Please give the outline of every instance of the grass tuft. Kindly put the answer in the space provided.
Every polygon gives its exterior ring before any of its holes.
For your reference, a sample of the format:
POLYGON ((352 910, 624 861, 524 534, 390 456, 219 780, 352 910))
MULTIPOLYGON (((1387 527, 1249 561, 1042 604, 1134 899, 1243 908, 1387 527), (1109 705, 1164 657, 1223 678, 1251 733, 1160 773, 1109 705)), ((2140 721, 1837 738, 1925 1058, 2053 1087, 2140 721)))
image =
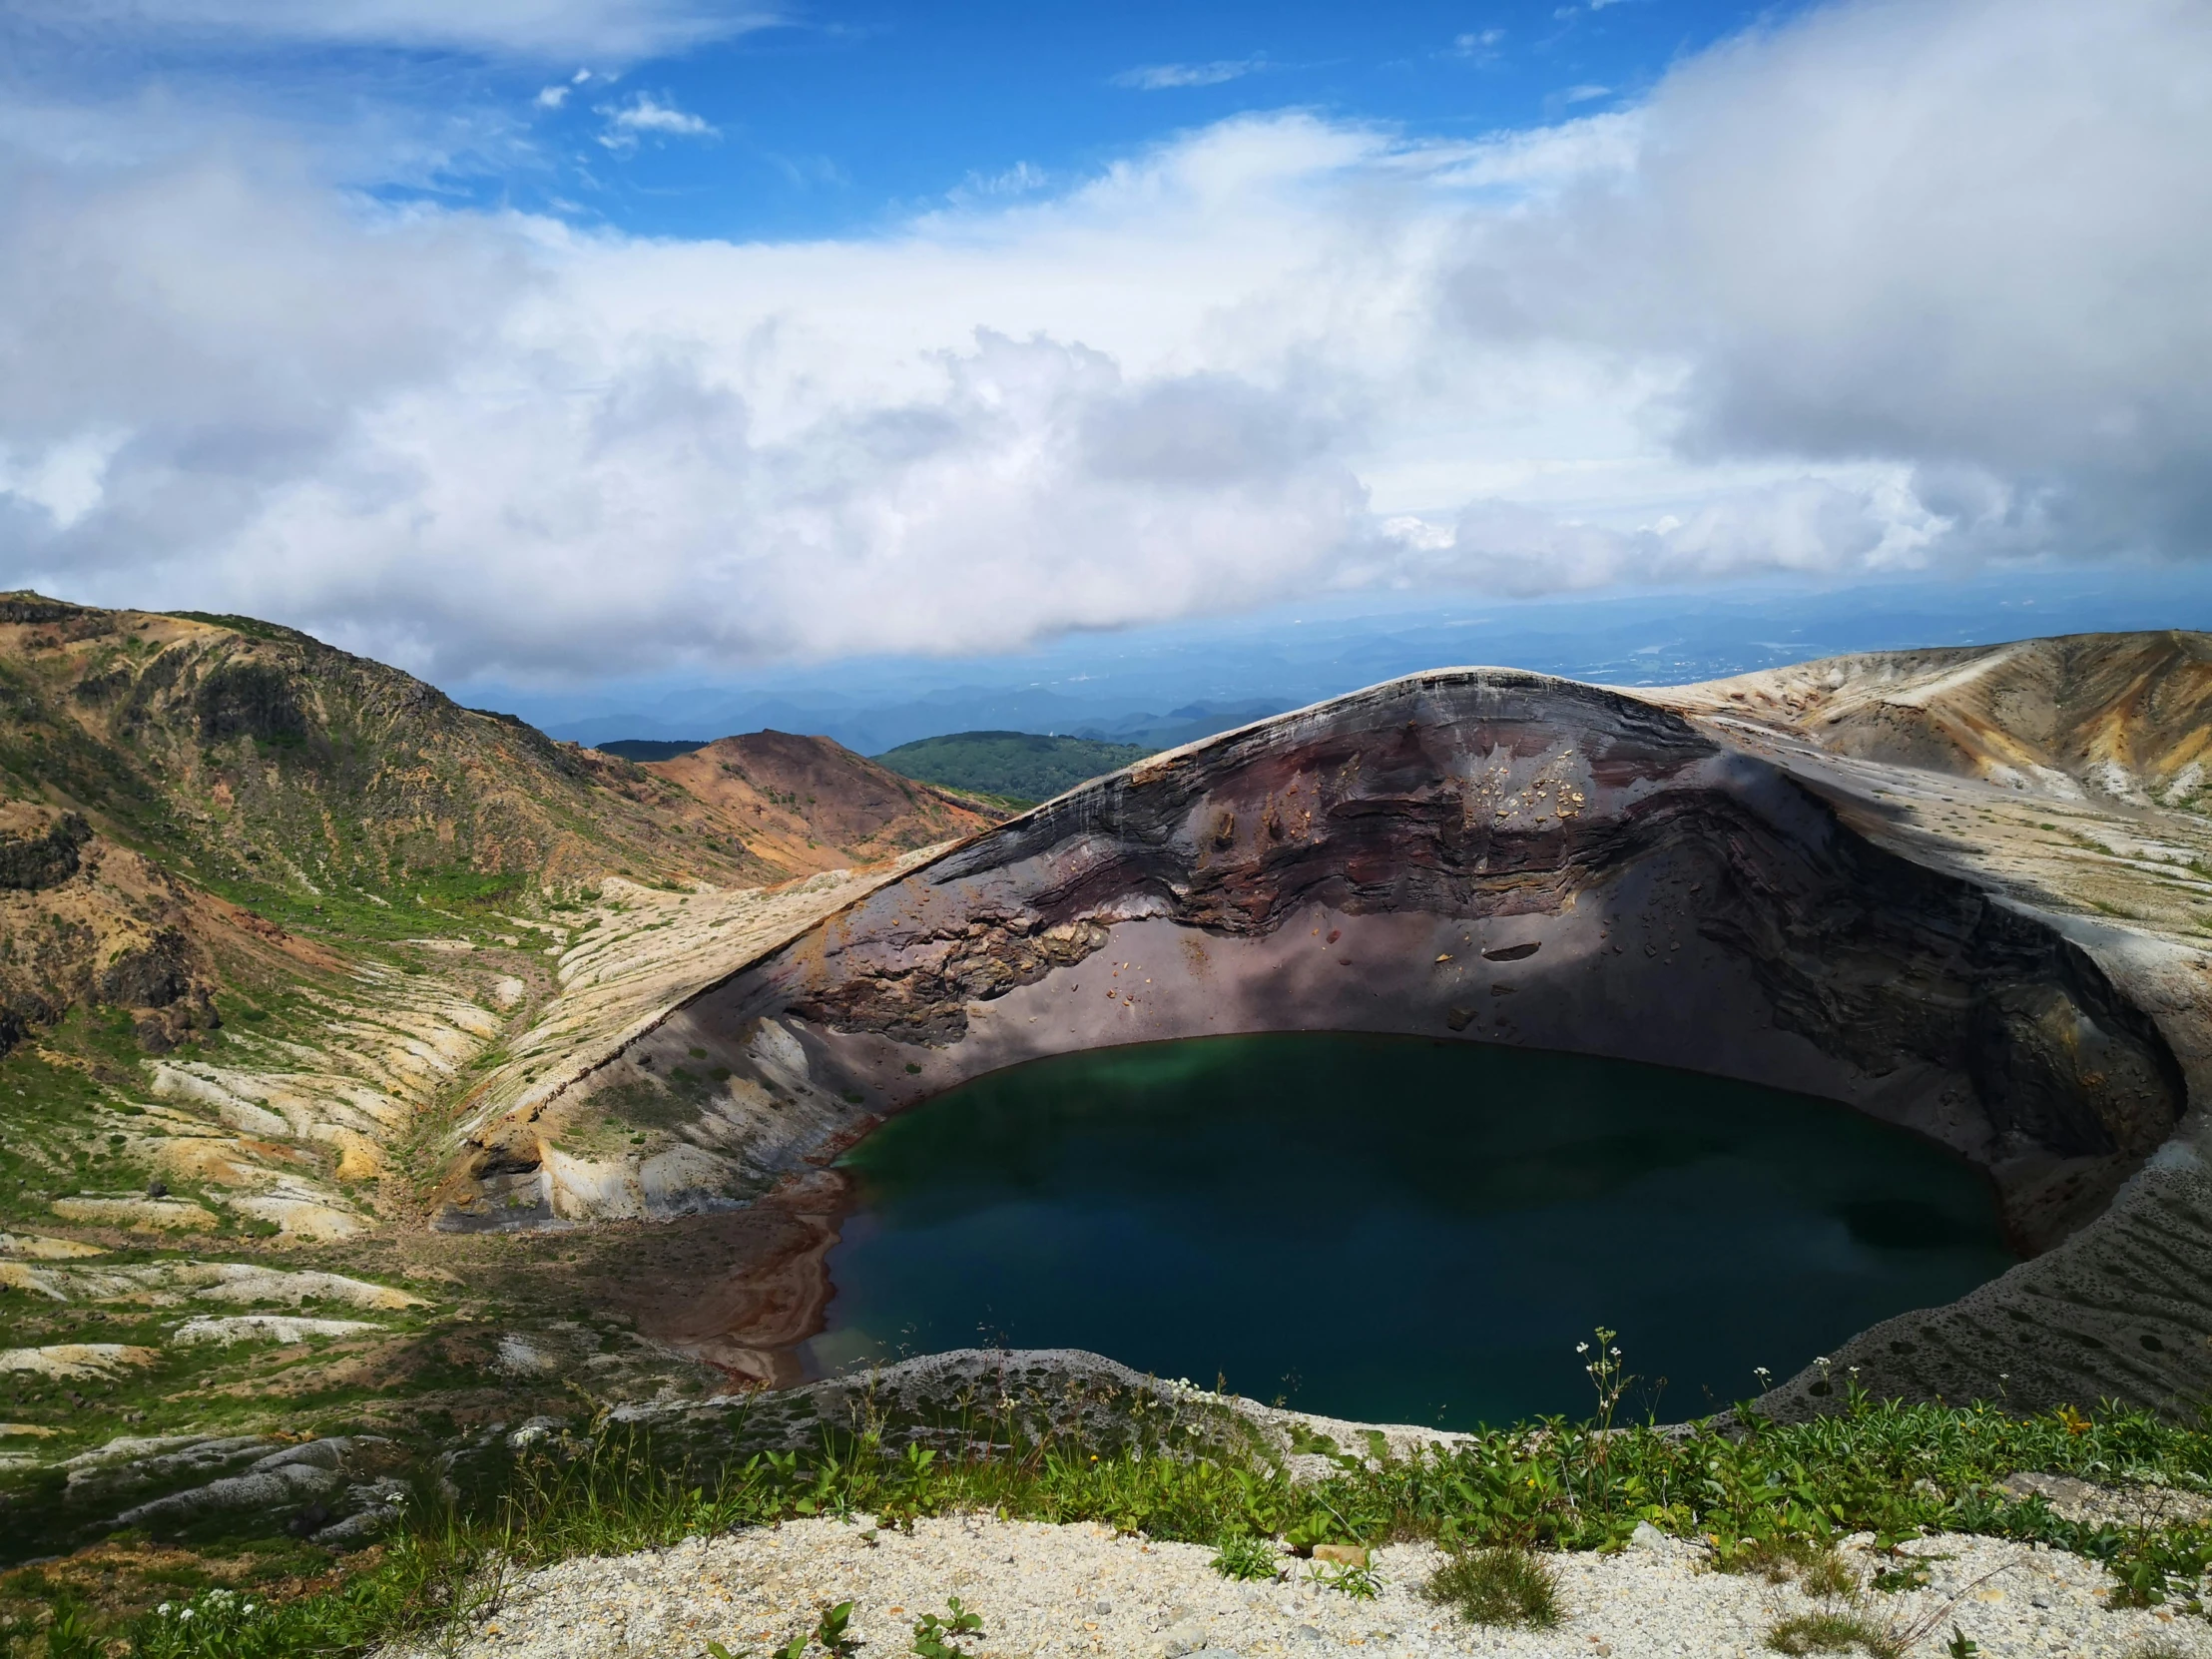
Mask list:
POLYGON ((1489 1626, 1525 1626, 1541 1629, 1554 1627, 1561 1618, 1556 1569, 1523 1547, 1501 1545, 1450 1553, 1429 1579, 1424 1590, 1431 1600, 1452 1607, 1471 1623, 1489 1626))
POLYGON ((1878 1659, 1889 1659, 1898 1650, 1887 1634, 1859 1612, 1831 1609, 1793 1616, 1775 1625, 1766 1636, 1766 1645, 1775 1652, 1790 1655, 1848 1652, 1857 1647, 1878 1659))
POLYGON ((1823 1539, 1803 1533, 1779 1533, 1748 1538, 1737 1549, 1724 1555, 1720 1563, 1723 1570, 1736 1573, 1759 1574, 1772 1584, 1786 1583, 1809 1569, 1825 1553, 1834 1553, 1823 1539))
POLYGON ((1862 1587, 1858 1575, 1833 1547, 1817 1552, 1805 1565, 1800 1574, 1800 1587, 1806 1595, 1816 1598, 1845 1598, 1857 1595, 1862 1587))

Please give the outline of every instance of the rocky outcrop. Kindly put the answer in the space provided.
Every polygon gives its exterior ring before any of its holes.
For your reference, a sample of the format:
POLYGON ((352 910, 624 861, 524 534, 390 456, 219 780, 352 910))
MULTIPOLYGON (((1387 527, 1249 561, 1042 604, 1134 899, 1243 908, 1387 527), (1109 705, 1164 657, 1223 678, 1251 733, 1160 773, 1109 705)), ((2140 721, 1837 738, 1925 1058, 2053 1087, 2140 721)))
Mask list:
POLYGON ((396 1521, 408 1487, 390 1472, 404 1465, 397 1447, 375 1435, 334 1436, 290 1444, 260 1435, 180 1436, 117 1440, 68 1460, 59 1511, 73 1531, 90 1538, 131 1526, 165 1538, 191 1526, 243 1516, 279 1518, 288 1533, 337 1549, 359 1547, 396 1521))
POLYGON ((34 892, 58 885, 76 875, 80 866, 80 852, 92 834, 89 825, 78 815, 18 804, 0 807, 0 888, 34 892))
MULTIPOLYGON (((0 837, 10 824, 31 826, 13 837, 14 869, 30 879, 0 883, 0 1053, 78 1004, 104 1005, 128 1011, 143 1048, 167 1054, 190 1032, 216 1029, 215 972, 188 889, 137 853, 105 843, 75 815, 18 807, 0 810, 0 837)), ((0 838, 0 864, 6 864, 11 842, 0 838)))

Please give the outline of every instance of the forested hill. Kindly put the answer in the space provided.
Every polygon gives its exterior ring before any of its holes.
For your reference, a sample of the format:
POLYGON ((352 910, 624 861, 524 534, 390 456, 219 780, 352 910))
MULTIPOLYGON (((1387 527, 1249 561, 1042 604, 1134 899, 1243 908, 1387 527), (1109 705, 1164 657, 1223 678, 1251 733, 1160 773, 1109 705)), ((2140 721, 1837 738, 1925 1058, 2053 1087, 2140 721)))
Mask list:
POLYGON ((1051 799, 1091 779, 1127 767, 1155 752, 1147 746, 1106 742, 1093 739, 1000 731, 978 731, 931 738, 899 746, 875 758, 884 768, 908 778, 1025 805, 1051 799))

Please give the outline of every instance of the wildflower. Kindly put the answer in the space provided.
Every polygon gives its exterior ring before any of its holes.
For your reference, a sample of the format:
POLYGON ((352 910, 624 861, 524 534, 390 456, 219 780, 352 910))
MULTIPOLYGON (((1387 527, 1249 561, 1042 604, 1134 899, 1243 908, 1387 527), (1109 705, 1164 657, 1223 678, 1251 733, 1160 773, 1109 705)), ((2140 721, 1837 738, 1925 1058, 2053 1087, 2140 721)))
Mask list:
POLYGON ((194 1610, 190 1607, 185 1607, 178 1615, 180 1621, 189 1621, 194 1615, 194 1610))
POLYGON ((1577 1354, 1587 1353, 1589 1347, 1588 1343, 1584 1342, 1577 1342, 1576 1349, 1577 1354))
POLYGON ((157 1610, 159 1615, 163 1617, 170 1617, 173 1612, 173 1604, 165 1601, 159 1605, 157 1610))

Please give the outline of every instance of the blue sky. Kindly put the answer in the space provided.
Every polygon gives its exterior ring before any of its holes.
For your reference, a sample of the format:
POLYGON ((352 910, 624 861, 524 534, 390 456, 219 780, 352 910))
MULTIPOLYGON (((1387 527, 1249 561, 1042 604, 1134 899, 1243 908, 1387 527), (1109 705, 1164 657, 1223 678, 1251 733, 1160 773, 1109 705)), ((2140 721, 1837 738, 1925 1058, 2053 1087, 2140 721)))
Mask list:
POLYGON ((0 580, 100 602, 252 612, 452 685, 558 701, 904 662, 925 678, 1195 629, 1229 636, 1292 608, 1384 612, 1798 594, 1842 615, 1901 584, 2117 583, 2138 615, 2170 571, 2174 620, 2192 622, 2212 533, 2212 8, 2186 0, 1852 0, 1766 8, 1677 0, 1439 6, 804 7, 693 0, 15 0, 0 12, 0 580))
MULTIPOLYGON (((1675 59, 1786 8, 1701 0, 1613 0, 1608 4, 1380 5, 1256 4, 830 6, 801 9, 740 37, 629 65, 579 62, 566 74, 535 78, 512 64, 477 84, 526 123, 534 153, 523 166, 442 182, 478 197, 600 217, 641 234, 740 238, 844 235, 965 194, 1032 192, 1083 177, 1179 130, 1298 106, 1411 135, 1469 137, 1634 103, 1675 59), (614 125, 642 106, 667 115, 659 128, 614 125)), ((444 62, 466 88, 483 70, 449 57, 444 62)))

